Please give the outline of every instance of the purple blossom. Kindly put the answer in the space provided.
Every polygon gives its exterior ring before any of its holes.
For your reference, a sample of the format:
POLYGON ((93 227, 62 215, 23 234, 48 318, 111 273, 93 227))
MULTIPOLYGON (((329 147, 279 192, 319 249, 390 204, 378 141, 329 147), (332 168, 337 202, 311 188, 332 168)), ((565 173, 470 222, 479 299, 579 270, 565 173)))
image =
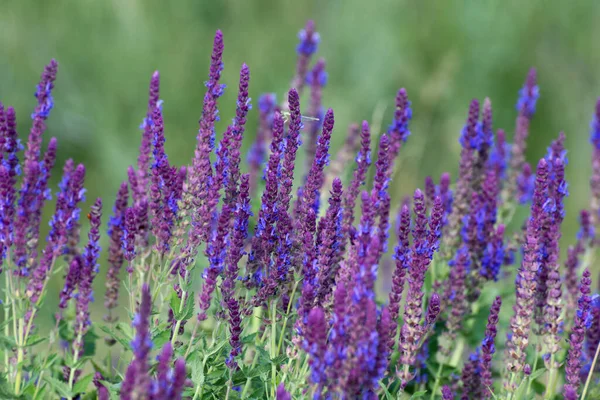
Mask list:
POLYGON ((394 257, 396 266, 394 272, 392 280, 392 287, 389 296, 389 303, 388 308, 390 315, 392 321, 397 322, 391 326, 388 346, 391 352, 395 344, 397 329, 397 323, 399 317, 400 305, 402 298, 406 276, 411 264, 411 251, 409 239, 410 229, 410 212, 408 206, 402 206, 400 214, 400 220, 398 232, 398 244, 395 249, 394 257))
POLYGON ((576 394, 580 385, 581 361, 582 351, 587 327, 586 325, 590 316, 591 298, 590 293, 591 279, 591 275, 590 271, 586 269, 583 274, 580 285, 580 296, 578 302, 578 306, 573 327, 569 339, 569 349, 565 369, 565 378, 567 382, 564 388, 565 392, 570 391, 576 394))
POLYGON ((98 400, 108 400, 110 399, 110 395, 108 389, 99 381, 104 380, 104 378, 101 373, 97 372, 96 372, 94 376, 93 383, 97 390, 97 394, 98 400))
POLYGON ((119 273, 123 264, 124 258, 124 251, 122 246, 124 234, 125 213, 127 208, 128 198, 129 196, 127 182, 123 182, 118 190, 113 210, 113 214, 110 219, 108 224, 109 246, 108 258, 109 266, 106 277, 105 284, 106 290, 104 300, 104 304, 108 312, 104 319, 107 322, 113 322, 116 317, 112 315, 112 310, 117 307, 120 283, 119 273))
POLYGON ((309 312, 307 321, 305 345, 305 349, 310 356, 309 364, 311 367, 311 379, 313 383, 317 385, 316 396, 320 398, 318 395, 327 382, 326 372, 325 353, 327 349, 327 328, 324 311, 320 307, 316 307, 309 312))
POLYGON ((292 399, 291 395, 286 391, 283 381, 277 388, 276 396, 276 400, 292 400, 292 399))
MULTIPOLYGON (((535 186, 531 209, 531 215, 527 225, 524 247, 524 254, 522 263, 517 275, 516 285, 517 291, 516 297, 515 312, 511 320, 510 326, 512 334, 509 339, 507 368, 509 372, 519 374, 524 366, 534 306, 534 298, 536 290, 536 277, 539 266, 539 260, 538 256, 543 233, 541 229, 541 219, 544 212, 543 206, 546 201, 546 192, 548 184, 548 165, 546 159, 541 159, 538 164, 535 186)), ((516 388, 510 387, 509 390, 513 391, 516 388)))
POLYGON ((204 99, 202 116, 197 137, 197 143, 193 160, 189 172, 189 180, 183 201, 185 212, 189 212, 193 206, 196 210, 192 216, 192 226, 187 245, 189 253, 193 253, 200 243, 209 239, 210 224, 213 219, 212 203, 208 201, 213 194, 214 175, 209 156, 214 149, 215 135, 215 123, 218 119, 218 112, 217 103, 218 99, 222 94, 225 86, 219 83, 223 67, 222 57, 223 49, 223 35, 219 29, 215 35, 211 60, 209 79, 205 84, 207 89, 204 99))
POLYGON ((306 146, 306 171, 309 171, 316 154, 318 134, 323 122, 324 111, 322 105, 322 90, 326 83, 327 79, 327 74, 325 70, 325 63, 324 59, 319 59, 311 71, 307 76, 307 83, 310 84, 310 99, 307 113, 310 117, 319 119, 316 121, 311 121, 308 125, 308 138, 306 146))
POLYGON ((454 395, 452 391, 448 385, 444 385, 442 388, 442 399, 445 400, 454 400, 454 395))
POLYGON ((493 383, 492 376, 492 358, 495 351, 495 340, 497 333, 497 329, 499 314, 502 302, 501 297, 497 295, 491 307, 486 327, 485 337, 481 346, 481 353, 480 368, 481 382, 484 393, 484 398, 490 398, 492 394, 488 388, 491 388, 493 383))
POLYGON ((390 159, 394 160, 398 155, 402 145, 407 139, 411 133, 408 127, 409 123, 412 118, 412 114, 411 103, 408 99, 406 89, 402 88, 398 90, 395 101, 395 105, 396 107, 392 124, 389 126, 387 134, 390 138, 390 148, 391 154, 390 159))
POLYGON ((361 133, 361 144, 360 149, 356 157, 356 168, 351 181, 344 197, 343 208, 343 224, 344 244, 341 251, 345 250, 347 240, 353 241, 353 233, 354 213, 355 204, 360 191, 360 187, 365 183, 366 178, 366 174, 371 163, 370 148, 370 130, 367 121, 363 121, 361 133))
POLYGON ((296 90, 301 94, 304 88, 309 64, 313 54, 317 51, 320 40, 320 36, 315 30, 315 26, 314 21, 310 20, 306 24, 304 29, 302 29, 298 34, 298 38, 300 41, 296 49, 298 56, 296 67, 296 73, 291 85, 291 88, 296 90))
POLYGON ((89 305, 93 300, 93 281, 98 272, 98 259, 100 251, 99 238, 100 240, 100 227, 102 211, 102 201, 99 197, 92 206, 89 214, 90 226, 88 237, 88 242, 81 257, 80 274, 78 281, 78 292, 76 304, 76 321, 74 331, 76 339, 74 343, 74 352, 76 355, 76 359, 83 353, 83 339, 91 324, 89 305))
POLYGON ((141 299, 138 311, 134 317, 133 324, 136 333, 134 339, 131 344, 133 349, 134 357, 127 369, 121 388, 121 399, 130 400, 128 399, 148 398, 151 387, 151 380, 149 374, 149 356, 152 346, 152 341, 150 335, 150 323, 152 307, 152 302, 150 290, 145 283, 142 288, 141 299))
POLYGON ((519 98, 516 107, 517 111, 522 115, 530 119, 535 112, 536 106, 537 101, 539 97, 539 88, 537 85, 537 76, 535 68, 530 69, 530 70, 525 83, 523 87, 519 90, 519 98))
POLYGON ((129 263, 128 269, 128 273, 132 273, 131 264, 136 255, 135 248, 135 241, 137 229, 136 220, 136 211, 133 207, 129 207, 125 209, 123 226, 122 243, 122 249, 124 253, 124 257, 129 263))
POLYGON ((258 100, 259 116, 259 126, 254 141, 249 150, 246 158, 249 165, 250 177, 250 192, 252 196, 256 193, 258 178, 262 164, 266 157, 267 143, 271 136, 274 115, 276 103, 276 98, 274 93, 267 93, 261 95, 258 100))

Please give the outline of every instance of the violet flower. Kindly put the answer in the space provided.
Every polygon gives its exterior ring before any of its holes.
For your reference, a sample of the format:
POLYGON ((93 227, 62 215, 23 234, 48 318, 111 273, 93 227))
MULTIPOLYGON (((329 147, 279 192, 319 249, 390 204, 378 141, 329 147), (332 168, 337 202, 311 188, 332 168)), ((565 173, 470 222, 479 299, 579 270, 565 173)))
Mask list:
POLYGON ((259 116, 259 126, 254 140, 248 152, 246 159, 249 165, 250 181, 250 193, 252 197, 256 193, 258 178, 263 162, 266 156, 267 144, 271 137, 272 126, 276 103, 276 98, 274 93, 267 93, 261 95, 258 100, 259 116))
POLYGON ((209 79, 205 84, 207 88, 205 96, 195 152, 189 172, 189 179, 183 201, 185 212, 189 213, 192 207, 198 210, 193 213, 192 226, 193 231, 190 232, 188 246, 195 251, 199 244, 208 239, 213 210, 208 202, 212 192, 212 184, 214 177, 209 155, 214 150, 215 134, 215 123, 218 119, 217 99, 223 94, 224 86, 219 83, 223 66, 222 58, 223 48, 223 35, 219 29, 215 35, 211 60, 209 79))
POLYGON ((151 386, 151 380, 149 374, 149 363, 148 359, 152 346, 152 341, 150 335, 150 322, 152 307, 152 302, 150 290, 145 283, 142 288, 141 299, 138 311, 134 318, 133 325, 135 329, 135 337, 131 344, 132 346, 134 357, 127 369, 121 388, 121 399, 125 400, 129 400, 148 397, 151 386))
POLYGON ((361 133, 361 144, 360 149, 356 157, 356 168, 351 181, 344 197, 343 208, 343 225, 344 243, 340 251, 343 254, 348 240, 352 241, 355 233, 352 232, 354 220, 354 210, 357 198, 359 194, 360 188, 365 182, 366 178, 366 174, 371 163, 370 146, 370 130, 367 121, 363 121, 361 133))
POLYGON ((448 385, 444 385, 441 390, 442 392, 442 399, 445 400, 454 400, 454 395, 452 391, 448 385))
POLYGON ((390 153, 391 151, 390 159, 394 160, 398 155, 402 145, 407 139, 411 133, 407 126, 412 118, 412 114, 411 103, 408 99, 406 89, 402 88, 398 90, 395 101, 395 107, 394 119, 388 130, 387 134, 390 138, 390 153))
MULTIPOLYGON (((511 320, 510 326, 512 334, 509 339, 507 369, 514 374, 518 374, 522 371, 525 364, 526 349, 529 342, 529 335, 534 305, 534 298, 536 290, 536 276, 539 266, 539 260, 538 256, 543 233, 541 229, 541 219, 544 212, 543 206, 546 201, 546 192, 548 184, 548 167, 546 159, 541 159, 538 164, 534 194, 531 209, 531 215, 528 221, 524 246, 524 254, 521 266, 518 272, 516 281, 517 295, 514 309, 515 313, 511 320)), ((515 387, 509 386, 508 391, 514 391, 515 387)))
POLYGON ((89 305, 93 300, 93 281, 98 272, 98 259, 101 248, 99 244, 100 234, 99 230, 101 221, 102 209, 102 201, 99 197, 92 206, 89 214, 90 226, 88 237, 88 242, 81 257, 80 274, 78 282, 78 292, 76 304, 76 321, 74 331, 76 339, 74 343, 74 350, 75 354, 81 356, 83 349, 83 339, 91 324, 90 317, 89 305))
POLYGON ((325 354, 327 347, 327 329, 324 312, 320 307, 316 307, 309 312, 307 321, 305 342, 304 347, 310 357, 309 364, 311 367, 311 379, 313 383, 317 385, 315 397, 320 399, 319 395, 327 383, 326 371, 325 354))
POLYGON ((278 198, 278 181, 281 174, 280 163, 284 131, 284 122, 280 113, 275 113, 273 124, 273 139, 271 143, 271 154, 265 172, 265 176, 266 186, 261 198, 261 208, 258 214, 258 221, 256 225, 254 237, 252 239, 252 246, 248 261, 248 270, 256 276, 250 278, 255 282, 259 281, 258 277, 264 272, 260 270, 259 265, 263 265, 269 270, 271 266, 271 254, 275 246, 276 241, 275 232, 275 224, 277 219, 278 213, 276 206, 278 198))
POLYGON ((400 220, 398 232, 398 244, 396 247, 394 257, 396 266, 394 272, 392 280, 392 287, 389 296, 389 301, 388 308, 391 320, 395 322, 390 329, 390 335, 388 343, 388 348, 392 351, 396 341, 397 325, 404 286, 406 280, 406 276, 411 264, 411 252, 409 239, 410 231, 410 212, 408 206, 402 206, 400 214, 400 220))
POLYGON ((306 145, 306 171, 309 171, 316 153, 318 134, 323 122, 324 111, 322 105, 322 91, 327 82, 327 73, 325 70, 325 59, 319 59, 315 64, 311 72, 307 74, 306 80, 310 87, 310 97, 307 115, 318 120, 308 122, 308 137, 306 145))
POLYGON ((93 379, 93 383, 97 390, 97 394, 98 400, 109 400, 110 398, 110 394, 108 390, 100 381, 105 379, 104 378, 101 373, 97 372, 96 372, 93 379))
POLYGON ((586 330, 588 328, 587 324, 591 321, 590 316, 591 298, 590 293, 591 279, 591 275, 590 271, 586 269, 583 274, 580 285, 580 296, 578 302, 578 309, 575 318, 574 324, 569 339, 569 347, 565 370, 565 377, 566 383, 564 387, 565 393, 570 392, 577 393, 580 385, 581 359, 586 330))
POLYGON ((342 183, 339 178, 335 178, 332 184, 331 196, 329 200, 329 206, 325 216, 322 220, 324 226, 318 241, 317 251, 318 255, 318 265, 317 280, 318 286, 316 298, 317 305, 322 306, 324 302, 329 296, 333 289, 338 268, 335 258, 342 241, 341 224, 342 211, 341 206, 341 202, 343 194, 342 187, 342 183))
POLYGON ((298 38, 300 41, 296 49, 298 56, 296 67, 296 73, 291 84, 291 89, 295 89, 300 95, 303 91, 309 64, 313 54, 317 51, 320 40, 320 36, 315 30, 315 26, 314 21, 310 20, 306 24, 304 29, 302 29, 298 34, 298 38))
POLYGON ((283 381, 277 388, 276 395, 276 400, 292 400, 292 399, 291 395, 286 391, 283 381))
POLYGON ((113 209, 113 213, 108 224, 109 246, 108 258, 109 266, 106 277, 105 284, 106 289, 104 299, 104 305, 109 313, 103 318, 107 322, 113 322, 117 319, 113 315, 112 310, 117 307, 119 294, 120 282, 119 273, 123 264, 124 258, 124 251, 122 246, 124 234, 125 213, 127 208, 128 196, 129 196, 127 182, 123 182, 118 191, 113 209))
POLYGON ((590 125, 591 130, 590 141, 593 145, 592 166, 592 175, 590 179, 591 199, 590 208, 593 226, 598 230, 600 223, 600 143, 600 98, 598 98, 595 108, 595 112, 590 125))
MULTIPOLYGON (((533 67, 529 72, 524 85, 519 93, 519 98, 516 107, 518 112, 514 141, 511 147, 510 166, 510 173, 507 184, 507 193, 512 195, 515 191, 517 186, 517 175, 522 171, 525 160, 526 141, 529 133, 529 125, 535 111, 537 101, 539 97, 539 88, 537 85, 537 78, 536 71, 533 67)), ((511 198, 507 196, 504 198, 511 198)))
POLYGON ((241 178, 240 191, 239 189, 240 196, 238 200, 235 216, 232 237, 230 242, 227 263, 224 280, 221 286, 224 304, 229 312, 230 334, 231 332, 230 343, 232 349, 226 364, 231 368, 237 365, 233 359, 240 354, 242 346, 240 336, 242 331, 241 324, 241 317, 239 307, 239 301, 234 297, 235 291, 235 282, 238 277, 239 266, 238 265, 240 260, 245 253, 244 248, 245 240, 247 236, 248 222, 249 217, 252 215, 249 194, 249 174, 244 174, 241 178))
POLYGON ((481 372, 480 372, 483 391, 483 397, 486 399, 491 397, 492 395, 489 388, 491 388, 493 384, 492 373, 492 358, 495 351, 495 340, 497 333, 497 329, 499 314, 502 302, 501 297, 497 295, 491 307, 487 322, 485 336, 481 346, 481 357, 480 364, 481 372))
POLYGON ((132 172, 130 181, 132 194, 133 205, 137 211, 138 225, 140 229, 137 233, 138 243, 142 248, 146 248, 148 244, 148 234, 147 230, 149 225, 148 214, 148 187, 150 172, 150 160, 152 143, 154 134, 152 129, 153 127, 153 114, 155 109, 160 106, 159 95, 160 79, 159 72, 155 71, 150 79, 147 110, 146 115, 140 128, 143 131, 139 148, 139 152, 137 166, 137 171, 131 170, 132 172))
POLYGON ((461 222, 468 211, 471 195, 471 188, 473 176, 473 167, 475 160, 475 152, 478 146, 479 140, 478 128, 479 108, 479 101, 475 99, 470 103, 468 118, 462 133, 460 141, 462 146, 459 169, 459 174, 454 195, 452 211, 448 218, 447 232, 445 234, 444 247, 446 251, 450 252, 457 248, 460 238, 461 222))

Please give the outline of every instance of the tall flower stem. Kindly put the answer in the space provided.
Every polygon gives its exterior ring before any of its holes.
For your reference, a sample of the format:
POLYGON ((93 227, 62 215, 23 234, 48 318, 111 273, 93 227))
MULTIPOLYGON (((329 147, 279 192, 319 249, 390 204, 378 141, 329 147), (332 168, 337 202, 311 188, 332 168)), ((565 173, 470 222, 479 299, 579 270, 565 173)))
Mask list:
POLYGON ((586 394, 594 372, 595 371, 595 367, 599 357, 600 353, 600 343, 599 343, 596 348, 595 354, 589 371, 583 391, 581 396, 581 400, 585 400, 586 394))

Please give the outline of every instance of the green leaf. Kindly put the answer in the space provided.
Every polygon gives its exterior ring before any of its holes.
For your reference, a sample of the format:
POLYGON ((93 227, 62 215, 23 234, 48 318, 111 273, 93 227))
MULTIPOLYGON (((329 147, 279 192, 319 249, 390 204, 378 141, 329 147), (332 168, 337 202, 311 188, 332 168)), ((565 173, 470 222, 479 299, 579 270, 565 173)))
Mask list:
POLYGON ((176 316, 180 309, 181 305, 181 300, 178 296, 176 291, 174 289, 171 293, 170 306, 173 311, 175 318, 177 318, 176 316))
POLYGON ((32 347, 47 340, 49 338, 45 337, 41 337, 37 335, 30 335, 26 343, 25 347, 32 347))
POLYGON ((542 367, 533 372, 529 377, 529 380, 534 381, 539 377, 544 374, 547 370, 547 369, 542 367))
POLYGON ((271 363, 278 365, 284 364, 288 359, 287 355, 283 354, 282 354, 272 359, 271 358, 271 363))
POLYGON ((108 326, 102 325, 104 326, 99 326, 101 330, 106 333, 112 338, 121 344, 125 350, 131 350, 131 343, 130 345, 131 340, 124 339, 121 335, 118 334, 112 329, 108 326))
POLYGON ((410 400, 418 399, 424 397, 427 392, 427 390, 422 390, 424 391, 418 391, 412 394, 412 397, 411 395, 410 400))
POLYGON ((385 396, 386 399, 389 400, 393 400, 393 396, 391 394, 388 390, 387 387, 383 381, 379 381, 379 384, 382 389, 383 389, 385 396))
POLYGON ((170 339, 171 333, 172 332, 168 329, 164 330, 156 330, 154 333, 152 338, 153 346, 157 348, 162 348, 164 344, 166 344, 170 339))
POLYGON ((73 392, 74 394, 78 394, 86 392, 88 387, 92 381, 94 376, 93 372, 92 374, 87 375, 82 378, 78 379, 77 383, 75 384, 73 388, 73 392))
POLYGON ((244 344, 250 344, 255 342, 258 332, 254 332, 254 333, 242 337, 241 342, 244 344))
POLYGON ((21 396, 17 396, 12 390, 12 389, 8 383, 4 378, 4 376, 0 376, 0 398, 10 400, 17 399, 21 399, 22 397, 21 396))
POLYGON ((50 376, 44 376, 44 379, 53 390, 62 397, 66 397, 68 398, 73 397, 70 389, 67 384, 64 383, 50 376))
POLYGON ((4 347, 6 349, 10 350, 16 347, 16 343, 12 337, 3 335, 4 334, 0 334, 0 346, 4 347))

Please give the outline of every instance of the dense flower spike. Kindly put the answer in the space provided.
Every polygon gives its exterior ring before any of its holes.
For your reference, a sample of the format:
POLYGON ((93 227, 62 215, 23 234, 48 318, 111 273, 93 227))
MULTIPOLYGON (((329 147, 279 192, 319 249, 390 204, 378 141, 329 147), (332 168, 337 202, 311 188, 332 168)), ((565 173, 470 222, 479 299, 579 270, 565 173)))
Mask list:
POLYGON ((510 343, 507 347, 508 351, 507 368, 513 378, 511 382, 508 382, 507 389, 511 391, 515 390, 514 383, 515 375, 520 374, 525 364, 526 351, 529 341, 530 328, 532 320, 536 287, 536 276, 539 266, 539 251, 543 233, 541 229, 541 220, 544 213, 544 205, 546 201, 546 192, 548 184, 548 165, 546 159, 541 159, 538 164, 535 187, 531 209, 531 215, 527 224, 525 239, 523 260, 516 279, 516 303, 510 325, 511 332, 510 343))
POLYGON ((412 118, 412 114, 411 103, 408 99, 406 89, 402 88, 397 92, 395 103, 396 108, 394 115, 394 119, 388 130, 388 134, 390 138, 390 150, 391 154, 390 159, 394 160, 397 156, 403 144, 411 134, 408 128, 408 124, 412 118))
POLYGON ((315 21, 309 20, 306 24, 305 28, 298 33, 298 38, 300 41, 296 49, 298 56, 295 76, 291 84, 291 88, 296 90, 300 94, 302 93, 304 88, 309 64, 313 54, 317 51, 320 40, 320 36, 315 30, 315 21))
POLYGON ((442 399, 445 400, 454 400, 454 395, 450 387, 446 385, 442 387, 442 399))
POLYGON ((510 171, 507 184, 505 199, 514 194, 517 187, 517 178, 525 162, 526 141, 529 134, 529 125, 535 111, 537 101, 539 97, 539 88, 537 85, 537 76, 536 71, 533 67, 529 72, 524 85, 519 93, 519 98, 516 106, 518 113, 514 138, 514 142, 511 147, 510 166, 510 171))
POLYGON ((259 126, 253 143, 247 155, 247 161, 249 165, 250 181, 250 194, 254 196, 257 189, 258 179, 267 150, 268 142, 271 138, 271 134, 276 103, 276 98, 274 93, 267 93, 260 96, 258 100, 259 118, 259 126))
POLYGON ((370 146, 371 136, 368 122, 363 120, 361 134, 361 142, 360 149, 356 157, 356 168, 351 181, 344 197, 343 210, 343 223, 344 245, 340 251, 344 251, 348 240, 353 240, 354 233, 352 232, 354 220, 354 210, 361 186, 365 183, 366 175, 371 162, 370 146))
POLYGON ((569 339, 569 343, 570 347, 568 353, 565 369, 565 375, 566 382, 564 390, 566 394, 567 392, 577 393, 580 384, 581 362, 582 350, 584 342, 586 329, 591 321, 590 309, 591 303, 590 289, 591 283, 591 275, 590 271, 586 269, 583 274, 580 285, 580 295, 578 303, 578 308, 573 327, 569 339))
POLYGON ((308 137, 306 141, 306 171, 310 170, 312 162, 316 154, 318 134, 323 122, 324 111, 322 105, 322 91, 327 82, 327 73, 325 70, 325 59, 319 59, 311 71, 307 76, 307 83, 310 84, 310 96, 309 107, 307 113, 308 116, 317 120, 311 121, 307 123, 308 137))
POLYGON ((484 398, 489 398, 493 396, 489 389, 493 386, 492 373, 492 358, 496 349, 495 344, 495 340, 497 333, 497 328, 500 310, 502 302, 501 298, 498 295, 491 306, 486 327, 485 336, 481 346, 481 353, 480 370, 482 388, 484 393, 484 398))
POLYGON ((454 195, 452 211, 448 218, 447 232, 445 235, 444 248, 449 249, 455 249, 460 239, 459 233, 461 228, 461 223, 468 210, 471 196, 471 188, 473 176, 473 168, 475 160, 475 152, 478 146, 479 138, 478 130, 479 104, 478 100, 474 99, 470 104, 468 118, 462 133, 460 141, 462 146, 459 169, 459 174, 454 195))
POLYGON ((148 398, 151 386, 151 381, 148 373, 149 366, 148 359, 152 346, 152 341, 150 336, 150 332, 152 304, 151 294, 148 286, 145 283, 142 288, 141 301, 133 322, 135 330, 135 337, 131 344, 134 355, 134 358, 128 367, 121 389, 121 399, 126 400, 148 398))
POLYGON ((92 206, 89 214, 90 226, 88 237, 88 242, 81 256, 80 275, 78 282, 78 292, 76 304, 76 315, 74 351, 76 361, 83 353, 84 337, 91 325, 89 305, 93 300, 93 290, 92 285, 99 268, 98 261, 100 250, 99 239, 100 241, 100 228, 102 209, 102 201, 99 197, 92 206))
POLYGON ((105 321, 109 322, 113 322, 116 317, 113 314, 112 310, 117 307, 120 283, 119 273, 124 261, 124 251, 122 246, 124 233, 125 214, 129 196, 127 182, 123 182, 118 191, 113 209, 113 213, 108 224, 109 246, 108 262, 109 262, 105 283, 106 290, 104 300, 104 304, 108 313, 105 317, 105 321))
MULTIPOLYGON (((401 207, 398 235, 398 244, 396 247, 394 256, 396 264, 393 277, 392 287, 389 296, 389 303, 388 308, 392 321, 398 322, 401 301, 407 274, 411 264, 411 252, 409 239, 410 231, 410 212, 408 206, 401 207)), ((393 324, 388 342, 390 350, 393 349, 396 340, 397 324, 393 324)))
POLYGON ((599 215, 600 211, 600 98, 598 98, 592 120, 590 125, 591 129, 590 141, 593 145, 592 168, 592 175, 590 180, 591 196, 591 201, 590 208, 593 225, 597 230, 600 226, 600 219, 599 215))
POLYGON ((214 175, 210 160, 210 154, 213 150, 215 141, 215 123, 218 119, 217 99, 223 94, 224 86, 219 83, 223 66, 222 60, 223 46, 223 34, 219 29, 215 35, 209 75, 209 79, 205 84, 207 90, 204 99, 203 108, 194 156, 190 168, 188 182, 184 196, 184 212, 189 212, 192 207, 197 208, 192 215, 192 231, 189 236, 187 245, 193 254, 200 243, 208 239, 213 210, 209 201, 210 197, 213 193, 213 185, 214 175))
POLYGON ((319 208, 320 192, 324 179, 324 169, 329 161, 329 146, 334 125, 334 116, 333 112, 330 108, 324 117, 323 128, 322 132, 318 139, 315 156, 302 191, 300 211, 300 221, 302 225, 300 232, 301 238, 306 232, 314 233, 316 229, 315 221, 308 217, 309 210, 312 209, 317 215, 319 208))
POLYGON ((146 247, 148 242, 147 232, 148 222, 148 191, 148 187, 150 171, 150 156, 154 133, 153 132, 153 115, 156 108, 160 107, 159 95, 160 79, 159 71, 155 71, 150 79, 148 102, 146 115, 140 127, 143 131, 139 148, 139 152, 137 166, 137 171, 132 171, 135 177, 131 184, 133 204, 138 211, 138 224, 141 228, 138 233, 139 243, 146 247))

